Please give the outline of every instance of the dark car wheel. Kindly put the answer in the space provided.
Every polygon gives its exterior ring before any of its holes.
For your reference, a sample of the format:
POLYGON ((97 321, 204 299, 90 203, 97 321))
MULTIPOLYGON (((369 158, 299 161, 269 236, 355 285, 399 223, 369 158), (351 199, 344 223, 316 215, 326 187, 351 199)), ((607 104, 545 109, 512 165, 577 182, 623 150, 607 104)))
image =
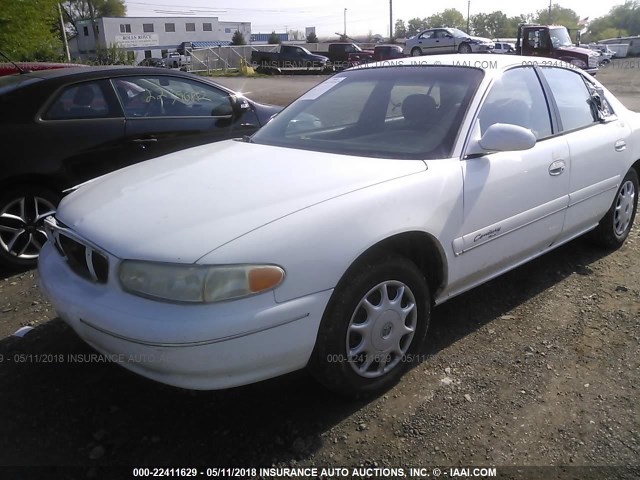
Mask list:
POLYGON ((609 210, 601 220, 596 228, 590 234, 590 238, 596 243, 604 247, 613 249, 618 248, 623 244, 628 236, 633 224, 637 209, 638 199, 638 176, 635 170, 631 169, 623 179, 612 204, 609 210))
POLYGON ((411 51, 411 56, 420 56, 423 54, 421 48, 419 47, 414 47, 411 51))
POLYGON ((60 198, 57 194, 50 190, 42 187, 27 187, 25 188, 15 188, 8 191, 0 197, 0 263, 12 267, 35 266, 40 251, 46 240, 46 236, 43 224, 45 218, 54 213, 60 198))
POLYGON ((461 43, 458 49, 459 53, 467 54, 472 53, 472 49, 470 45, 467 43, 461 43))
POLYGON ((424 275, 412 262, 400 256, 388 255, 382 259, 364 263, 346 275, 335 290, 323 317, 309 367, 316 379, 331 390, 348 397, 363 397, 386 390, 397 382, 408 367, 416 358, 415 352, 424 339, 427 329, 430 311, 430 295, 424 275))

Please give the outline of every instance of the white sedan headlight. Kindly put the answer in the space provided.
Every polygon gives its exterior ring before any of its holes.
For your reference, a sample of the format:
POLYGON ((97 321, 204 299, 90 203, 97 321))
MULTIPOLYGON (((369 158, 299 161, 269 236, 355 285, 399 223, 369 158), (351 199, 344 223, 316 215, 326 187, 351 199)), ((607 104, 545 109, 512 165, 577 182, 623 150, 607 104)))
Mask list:
POLYGON ((175 302, 208 303, 245 297, 278 287, 284 278, 284 269, 274 265, 238 265, 208 266, 173 264, 126 260, 120 266, 119 276, 122 287, 127 291, 133 294, 154 299, 175 302))

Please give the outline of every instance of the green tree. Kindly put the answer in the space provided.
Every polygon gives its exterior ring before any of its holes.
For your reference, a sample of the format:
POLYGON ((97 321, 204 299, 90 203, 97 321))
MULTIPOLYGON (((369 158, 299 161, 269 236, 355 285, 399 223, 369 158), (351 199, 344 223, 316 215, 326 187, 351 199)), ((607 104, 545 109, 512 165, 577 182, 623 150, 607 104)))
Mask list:
POLYGON ((68 30, 73 34, 77 34, 77 30, 76 26, 78 21, 91 19, 91 6, 93 9, 95 18, 106 17, 122 17, 126 15, 126 6, 123 0, 67 0, 61 3, 65 20, 68 26, 68 30))
POLYGON ((547 24, 562 25, 571 30, 576 30, 578 26, 579 17, 575 11, 571 9, 562 7, 557 4, 553 4, 551 10, 551 17, 548 9, 537 10, 533 17, 534 23, 547 24))
POLYGON ((509 17, 507 22, 506 33, 501 35, 501 37, 508 38, 514 38, 517 36, 518 26, 523 23, 531 23, 531 19, 524 15, 518 15, 520 16, 509 17))
POLYGON ((627 30, 613 27, 611 27, 601 32, 601 39, 613 38, 630 36, 630 34, 627 30))
POLYGON ((462 29, 466 29, 466 18, 457 9, 451 8, 435 14, 427 18, 427 24, 431 27, 448 27, 462 29))
POLYGON ((60 60, 62 46, 59 35, 59 27, 56 27, 57 12, 57 2, 53 0, 0 0, 0 49, 13 60, 27 61, 42 60, 60 60))
POLYGON ((281 43, 281 39, 280 38, 275 32, 276 31, 272 31, 272 32, 268 39, 268 44, 279 44, 281 43))
POLYGON ((99 57, 97 61, 98 64, 109 65, 130 65, 135 63, 133 58, 129 58, 126 50, 120 47, 116 44, 110 44, 108 47, 101 49, 99 53, 99 57))
POLYGON ((233 45, 245 45, 246 43, 244 36, 239 30, 236 30, 233 35, 231 43, 233 45))
POLYGON ((428 28, 427 19, 421 19, 417 17, 416 18, 410 19, 407 23, 407 30, 406 32, 407 38, 414 36, 419 33, 428 28))
POLYGON ((624 4, 613 7, 607 15, 592 20, 589 24, 587 33, 584 37, 586 41, 596 41, 608 38, 614 38, 619 36, 636 35, 640 34, 640 2, 636 1, 626 1, 624 4))
POLYGON ((476 14, 471 17, 471 26, 475 35, 491 38, 498 38, 502 37, 507 38, 516 36, 517 25, 516 29, 512 29, 508 17, 501 11, 495 11, 488 14, 476 14))
POLYGON ((306 43, 318 43, 318 39, 315 33, 316 32, 311 32, 307 37, 306 43))
POLYGON ((399 19, 395 21, 394 29, 394 33, 393 37, 398 38, 406 38, 407 36, 407 29, 406 25, 404 21, 400 19, 399 19))

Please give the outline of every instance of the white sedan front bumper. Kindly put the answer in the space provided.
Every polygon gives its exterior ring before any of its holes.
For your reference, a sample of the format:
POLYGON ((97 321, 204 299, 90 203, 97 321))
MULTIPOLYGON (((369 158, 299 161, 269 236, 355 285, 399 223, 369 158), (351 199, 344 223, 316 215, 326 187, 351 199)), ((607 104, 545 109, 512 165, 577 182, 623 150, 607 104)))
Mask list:
POLYGON ((52 245, 48 241, 39 256, 40 286, 60 316, 90 345, 129 370, 160 382, 189 389, 208 390, 244 385, 280 375, 305 367, 313 350, 321 318, 332 292, 325 291, 277 304, 272 291, 242 300, 200 305, 180 305, 141 298, 122 291, 113 275, 106 284, 93 283, 75 274, 52 245))

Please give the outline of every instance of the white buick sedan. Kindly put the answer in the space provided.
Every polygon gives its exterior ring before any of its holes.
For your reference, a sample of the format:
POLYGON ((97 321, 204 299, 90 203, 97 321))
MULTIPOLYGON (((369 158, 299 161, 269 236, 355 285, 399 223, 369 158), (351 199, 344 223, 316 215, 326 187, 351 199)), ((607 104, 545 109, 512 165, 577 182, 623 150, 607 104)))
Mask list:
POLYGON ((218 389, 251 383, 307 367, 325 386, 347 395, 373 394, 391 386, 414 360, 426 334, 431 308, 585 233, 607 248, 617 248, 626 240, 636 214, 640 163, 640 115, 628 110, 594 78, 568 65, 540 66, 536 57, 449 56, 404 60, 340 72, 300 97, 251 138, 191 148, 103 176, 68 196, 47 223, 49 240, 39 258, 41 286, 63 319, 88 343, 138 374, 169 384, 190 389, 218 389))

